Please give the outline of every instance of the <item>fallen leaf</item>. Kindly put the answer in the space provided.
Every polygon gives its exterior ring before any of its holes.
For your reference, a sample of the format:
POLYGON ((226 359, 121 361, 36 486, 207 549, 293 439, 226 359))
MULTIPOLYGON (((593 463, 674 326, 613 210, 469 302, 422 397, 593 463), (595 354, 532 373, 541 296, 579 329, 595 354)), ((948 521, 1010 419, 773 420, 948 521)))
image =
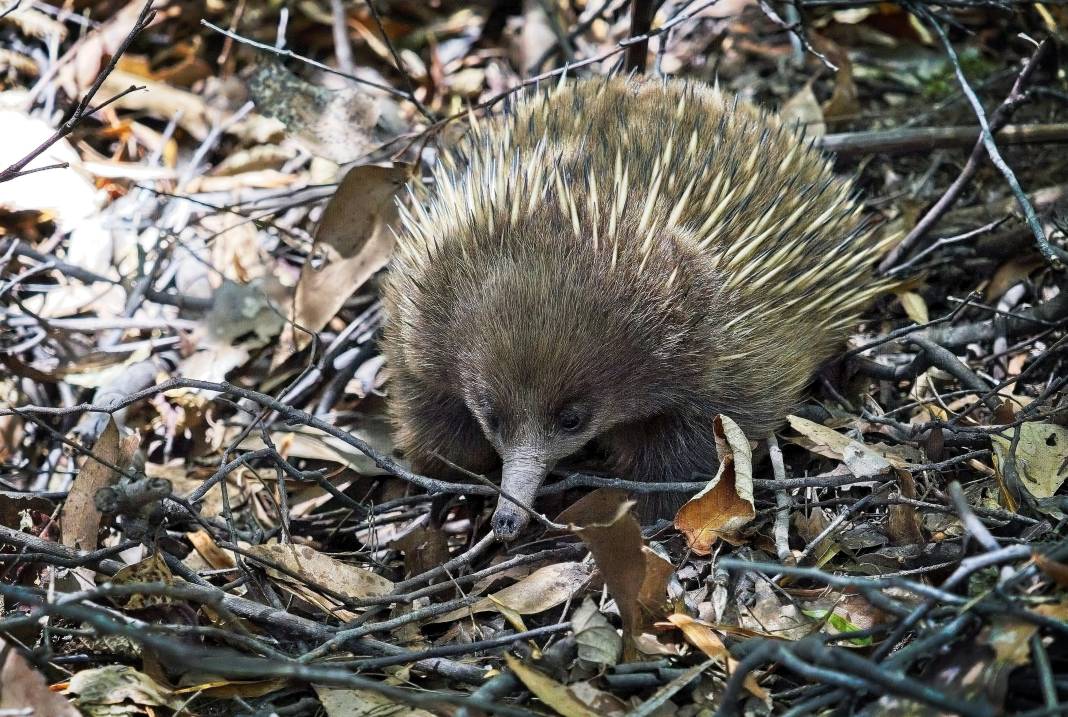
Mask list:
MULTIPOLYGON (((0 183, 0 210, 15 212, 28 211, 47 212, 62 232, 71 231, 82 222, 97 224, 102 197, 91 180, 80 171, 82 159, 67 139, 63 138, 53 144, 27 165, 26 170, 64 163, 70 166, 20 176, 17 180, 0 183)), ((53 135, 55 130, 43 121, 12 110, 0 110, 0 136, 8 139, 0 144, 0 170, 20 160, 53 135)))
MULTIPOLYGON (((60 515, 62 544, 85 551, 91 551, 97 548, 98 533, 100 526, 101 514, 95 506, 95 494, 99 489, 109 486, 118 480, 119 476, 109 467, 87 456, 74 480, 60 515)), ((109 418, 104 430, 94 445, 92 451, 94 455, 115 466, 120 459, 120 447, 119 434, 115 421, 109 418)))
POLYGON ((572 629, 576 640, 578 659, 584 663, 597 667, 612 666, 618 663, 622 653, 622 638, 602 613, 598 611, 595 603, 588 598, 574 611, 571 619, 572 629))
POLYGON ((157 683, 147 675, 129 666, 116 664, 103 667, 83 670, 76 673, 71 677, 65 693, 76 695, 75 704, 87 714, 108 713, 100 708, 106 705, 120 705, 127 701, 139 706, 165 707, 175 711, 182 701, 174 696, 170 689, 157 683))
POLYGON ((1057 585, 1063 588, 1068 587, 1068 567, 1065 563, 1054 560, 1036 551, 1032 556, 1033 561, 1038 568, 1049 577, 1052 578, 1057 585))
POLYGON ((662 616, 667 597, 667 587, 675 568, 670 561, 648 546, 642 546, 642 555, 645 566, 645 571, 638 597, 639 604, 657 620, 662 616))
POLYGON ((259 112, 282 122, 290 136, 312 154, 342 164, 361 160, 378 145, 401 134, 406 128, 395 103, 388 98, 373 96, 362 89, 350 87, 335 91, 312 84, 293 74, 279 62, 268 60, 261 63, 249 80, 249 93, 259 112))
POLYGON ((0 714, 21 715, 40 715, 50 717, 79 717, 81 713, 64 697, 51 691, 44 676, 30 665, 18 651, 0 639, 0 654, 4 658, 0 670, 0 714))
MULTIPOLYGON (((886 530, 887 534, 895 544, 900 546, 921 544, 925 542, 916 508, 913 505, 889 505, 886 530)), ((914 500, 917 496, 915 481, 911 473, 902 469, 897 469, 898 482, 901 490, 901 496, 914 500)))
POLYGON ((926 324, 930 321, 928 309, 925 301, 921 295, 915 292, 909 291, 903 291, 898 293, 898 297, 908 317, 916 324, 926 324))
MULTIPOLYGON (((324 210, 315 233, 315 243, 308 259, 303 265, 295 292, 292 320, 302 331, 288 327, 283 336, 284 346, 302 349, 311 339, 310 334, 320 331, 355 291, 388 262, 395 246, 391 228, 397 217, 396 194, 405 184, 410 170, 405 164, 386 168, 372 165, 361 165, 352 168, 345 176, 324 210)), ((288 355, 284 350, 274 359, 276 365, 288 355)))
POLYGON ((510 654, 505 656, 508 667, 531 692, 540 700, 564 717, 600 717, 601 713, 593 711, 568 691, 567 687, 541 672, 527 665, 522 661, 510 654))
POLYGON ((809 82, 782 105, 779 114, 782 120, 789 125, 796 124, 806 137, 821 138, 826 132, 823 112, 809 82))
POLYGON ((903 459, 884 455, 858 441, 849 438, 828 427, 791 414, 787 419, 791 427, 801 434, 801 439, 791 437, 790 441, 818 455, 843 461, 852 474, 859 478, 871 478, 886 473, 892 465, 903 467, 907 464, 903 459))
POLYGON ((722 640, 712 629, 708 624, 681 613, 674 613, 666 617, 666 623, 662 623, 679 629, 690 643, 709 657, 718 660, 726 668, 729 652, 722 640))
POLYGON ((623 622, 624 644, 624 660, 634 658, 633 638, 639 633, 642 624, 642 616, 638 599, 645 577, 645 559, 641 553, 644 543, 639 523, 630 509, 634 505, 625 492, 617 489, 601 489, 591 492, 560 514, 557 521, 569 524, 591 552, 610 594, 615 601, 623 622))
POLYGON ((520 615, 540 613, 565 602, 581 590, 592 574, 592 566, 587 563, 573 562, 563 562, 543 567, 521 580, 467 607, 462 607, 432 619, 430 623, 450 622, 481 612, 496 611, 501 603, 520 615))
MULTIPOLYGON (((1020 437, 1015 456, 1017 471, 1025 488, 1036 498, 1047 498, 1054 495, 1068 477, 1068 428, 1048 423, 1036 422, 1025 422, 1019 426, 1020 437)), ((1012 442, 1011 431, 1004 435, 991 435, 995 466, 1000 476, 1008 456, 1012 442)))
POLYGON ((201 529, 196 531, 187 532, 186 536, 195 550, 212 569, 221 570, 236 567, 236 561, 232 552, 225 550, 219 546, 211 535, 205 530, 201 529))
MULTIPOLYGON (((368 456, 340 439, 313 428, 303 426, 291 431, 277 431, 270 434, 272 441, 284 457, 333 462, 347 467, 364 476, 373 476, 386 474, 368 456)), ((349 430, 350 434, 381 450, 388 455, 392 449, 392 437, 388 422, 381 420, 364 420, 359 429, 349 430)), ((241 450, 257 450, 266 447, 260 436, 250 436, 240 443, 241 450)))
POLYGON ((333 688, 316 685, 312 685, 328 717, 434 717, 433 713, 395 702, 384 695, 370 690, 333 688))
POLYGON ((700 555, 708 555, 716 541, 722 539, 732 542, 737 540, 736 533, 756 516, 753 494, 751 449, 748 441, 736 423, 727 416, 719 415, 714 420, 713 428, 719 464, 716 474, 702 490, 679 509, 674 521, 675 527, 684 535, 691 550, 700 555))
MULTIPOLYGON (((112 576, 111 582, 116 585, 147 583, 162 583, 168 585, 173 584, 174 579, 170 569, 159 552, 155 552, 150 556, 134 564, 123 567, 112 576)), ((173 599, 167 595, 135 593, 131 595, 114 598, 115 603, 124 609, 135 610, 153 606, 172 603, 173 599)))
MULTIPOLYGON (((268 544, 248 547, 248 553, 254 557, 261 557, 266 561, 280 565, 297 575, 305 577, 312 583, 311 589, 318 585, 327 587, 337 593, 353 599, 386 595, 393 590, 393 582, 363 568, 353 566, 321 553, 308 546, 289 544, 268 544)), ((277 580, 292 582, 294 578, 267 567, 267 573, 277 580)))

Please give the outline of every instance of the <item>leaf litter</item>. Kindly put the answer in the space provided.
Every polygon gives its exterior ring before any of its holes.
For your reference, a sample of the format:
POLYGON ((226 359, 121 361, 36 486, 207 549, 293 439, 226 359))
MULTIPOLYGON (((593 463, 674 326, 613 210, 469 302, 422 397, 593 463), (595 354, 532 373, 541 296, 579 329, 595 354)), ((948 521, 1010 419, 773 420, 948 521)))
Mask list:
MULTIPOLYGON (((633 487, 572 465, 556 476, 580 487, 544 490, 536 507, 554 518, 506 548, 487 534, 492 487, 426 482, 394 449, 386 415, 390 367, 377 351, 379 270, 390 260, 401 189, 464 131, 467 116, 495 111, 495 100, 543 73, 605 74, 629 43, 633 3, 408 3, 300 5, 194 3, 195 9, 88 1, 69 7, 0 1, 0 132, 0 173, 45 142, 48 147, 13 176, 0 175, 0 530, 4 647, 2 709, 93 714, 534 714, 589 715, 842 713, 883 714, 1054 714, 1063 695, 1068 557, 1063 540, 1068 456, 1062 353, 1068 287, 1039 251, 1004 176, 980 165, 921 241, 891 253, 914 280, 867 312, 782 431, 781 463, 763 436, 746 436, 726 414, 715 420, 716 475, 693 477, 678 513, 649 526, 636 519, 633 487), (50 137, 99 78, 93 112, 49 145, 50 137)), ((781 112, 838 155, 836 171, 858 175, 872 218, 909 232, 955 182, 977 138, 976 119, 926 17, 909 4, 802 5, 799 18, 759 2, 663 3, 655 15, 648 57, 652 71, 711 80, 781 112)), ((1025 79, 1021 72, 1041 41, 1062 47, 1063 6, 983 2, 951 10, 960 64, 991 113, 991 120, 1065 139, 1055 108, 1068 89, 1051 51, 1025 79)), ((1064 154, 1016 144, 1009 128, 996 135, 1052 244, 1064 245, 1064 154)))

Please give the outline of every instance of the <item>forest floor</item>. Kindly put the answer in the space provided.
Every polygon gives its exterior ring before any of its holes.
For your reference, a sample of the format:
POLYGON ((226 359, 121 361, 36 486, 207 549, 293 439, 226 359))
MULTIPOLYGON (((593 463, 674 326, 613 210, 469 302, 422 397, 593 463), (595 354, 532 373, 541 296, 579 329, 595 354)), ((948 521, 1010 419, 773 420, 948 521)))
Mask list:
POLYGON ((802 0, 647 0, 224 2, 217 0, 0 0, 0 702, 0 715, 733 715, 1057 715, 1068 711, 1068 448, 1065 244, 1068 214, 1068 7, 1063 2, 802 0), (699 494, 674 519, 640 527, 628 501, 647 487, 582 466, 556 470, 534 506, 545 518, 507 546, 495 540, 488 521, 498 489, 486 483, 448 484, 417 474, 394 447, 387 416, 390 371, 376 344, 384 317, 378 289, 394 245, 395 195, 469 125, 535 84, 628 71, 706 81, 786 116, 835 157, 835 171, 857 177, 866 211, 900 237, 878 270, 906 281, 871 307, 836 359, 815 377, 807 402, 770 442, 742 435, 728 419, 716 424, 721 472, 675 489, 699 494))

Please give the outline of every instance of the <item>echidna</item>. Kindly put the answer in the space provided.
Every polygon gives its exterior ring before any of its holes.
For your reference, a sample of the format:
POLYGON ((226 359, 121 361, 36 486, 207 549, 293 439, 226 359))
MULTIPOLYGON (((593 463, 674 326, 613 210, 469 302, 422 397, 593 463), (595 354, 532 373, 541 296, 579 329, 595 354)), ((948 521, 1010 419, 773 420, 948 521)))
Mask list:
MULTIPOLYGON (((616 475, 642 481, 686 481, 715 471, 716 459, 711 422, 719 412, 733 418, 750 438, 763 438, 795 407, 818 365, 830 357, 869 300, 886 288, 871 268, 886 243, 863 218, 850 181, 834 177, 830 162, 782 120, 713 87, 690 81, 615 78, 572 81, 527 95, 495 119, 475 121, 471 133, 436 166, 430 191, 402 213, 403 231, 386 283, 387 326, 383 345, 392 374, 389 391, 398 444, 422 470, 444 470, 447 461, 480 473, 503 463, 501 491, 528 506, 553 465, 595 440, 604 447, 616 475)), ((512 540, 527 523, 528 512, 502 497, 491 521, 498 538, 512 540)), ((667 510, 655 500, 644 505, 645 518, 667 510)))

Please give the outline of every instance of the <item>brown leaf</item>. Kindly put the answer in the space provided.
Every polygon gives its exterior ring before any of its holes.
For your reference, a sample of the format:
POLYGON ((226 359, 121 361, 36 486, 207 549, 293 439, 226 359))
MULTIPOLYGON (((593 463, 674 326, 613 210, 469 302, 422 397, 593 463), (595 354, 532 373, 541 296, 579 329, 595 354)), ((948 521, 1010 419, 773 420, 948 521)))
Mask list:
POLYGON ((430 569, 441 565, 447 561, 449 557, 448 538, 442 528, 419 527, 394 541, 394 545, 402 551, 404 555, 405 571, 407 575, 417 575, 430 569))
POLYGON ((467 607, 460 608, 433 619, 431 623, 449 622, 463 618, 475 613, 498 610, 500 604, 516 613, 523 615, 539 613, 561 604, 575 595, 584 587, 592 572, 592 567, 585 563, 566 562, 553 564, 543 567, 521 580, 467 607))
POLYGON ((810 82, 785 102, 780 109, 779 115, 783 121, 790 125, 797 124, 807 137, 820 138, 826 133, 823 113, 812 89, 812 83, 810 82))
MULTIPOLYGON (((310 257, 303 267, 295 292, 293 322, 303 330, 295 331, 287 327, 283 341, 292 342, 298 350, 312 340, 307 332, 319 332, 358 288, 387 263, 393 251, 394 241, 390 227, 398 215, 394 198, 408 177, 408 166, 399 165, 388 168, 361 164, 348 172, 325 208, 315 234, 316 240, 310 257)), ((283 359, 289 354, 279 352, 283 359)))
POLYGON ((713 631, 709 625, 684 614, 674 613, 666 617, 666 623, 679 629, 690 643, 696 647, 709 657, 719 660, 725 668, 730 654, 721 638, 713 631))
POLYGON ((185 533, 187 537, 195 550, 211 568, 221 570, 235 567, 236 562, 232 552, 222 549, 208 532, 202 529, 201 530, 185 533))
MULTIPOLYGON (((113 470, 91 457, 87 457, 73 483, 60 515, 62 544, 86 551, 96 550, 101 516, 95 505, 94 500, 97 491, 114 483, 119 477, 113 470)), ((93 454, 116 466, 120 460, 120 447, 119 434, 115 421, 109 418, 105 429, 93 447, 93 454)))
MULTIPOLYGON (((158 551, 150 556, 134 564, 126 566, 115 573, 110 581, 116 585, 147 583, 162 583, 168 585, 174 584, 174 579, 170 569, 158 551)), ((113 598, 116 604, 126 609, 136 610, 153 606, 173 603, 173 599, 165 595, 136 593, 131 595, 113 598)))
POLYGON ((29 714, 53 717, 79 717, 81 713, 62 695, 51 692, 43 675, 32 667, 17 651, 0 639, 0 654, 5 657, 0 669, 0 714, 29 714))
POLYGON ((529 666, 508 653, 505 657, 509 668, 529 690, 543 702, 564 717, 600 717, 601 713, 592 710, 570 693, 566 687, 547 675, 529 666))
POLYGON ((642 552, 644 544, 640 526, 630 509, 635 504, 628 500, 625 492, 617 489, 600 489, 590 493, 560 515, 557 521, 569 523, 590 550, 612 597, 616 602, 623 623, 624 641, 624 660, 634 658, 633 638, 640 632, 643 620, 638 598, 645 580, 646 560, 642 552))
POLYGON ((639 592, 638 603, 656 619, 662 615, 666 600, 667 588, 668 583, 674 571, 674 567, 671 562, 649 547, 642 545, 642 554, 645 565, 645 573, 639 592))
MULTIPOLYGON (((925 543, 920 524, 920 520, 915 507, 908 505, 891 505, 888 510, 887 534, 896 545, 915 545, 925 543)), ((902 496, 906 498, 915 499, 917 495, 915 481, 911 473, 903 469, 896 469, 902 496)))
POLYGON ((1032 558, 1036 566, 1056 583, 1061 587, 1068 587, 1068 566, 1064 563, 1054 560, 1038 552, 1034 552, 1032 558))
MULTIPOLYGON (((288 544, 269 544, 248 547, 249 554, 284 567, 299 576, 305 577, 312 583, 311 587, 323 586, 347 597, 355 599, 385 595, 393 590, 393 582, 363 568, 348 564, 321 553, 308 546, 288 544)), ((294 578, 267 567, 267 573, 277 580, 293 582, 294 578)))
POLYGON ((686 538, 691 550, 700 555, 709 555, 712 547, 720 538, 734 543, 738 531, 756 516, 753 494, 751 450, 747 439, 734 421, 725 415, 715 417, 713 427, 719 464, 717 472, 704 489, 682 506, 675 517, 674 525, 686 538))

